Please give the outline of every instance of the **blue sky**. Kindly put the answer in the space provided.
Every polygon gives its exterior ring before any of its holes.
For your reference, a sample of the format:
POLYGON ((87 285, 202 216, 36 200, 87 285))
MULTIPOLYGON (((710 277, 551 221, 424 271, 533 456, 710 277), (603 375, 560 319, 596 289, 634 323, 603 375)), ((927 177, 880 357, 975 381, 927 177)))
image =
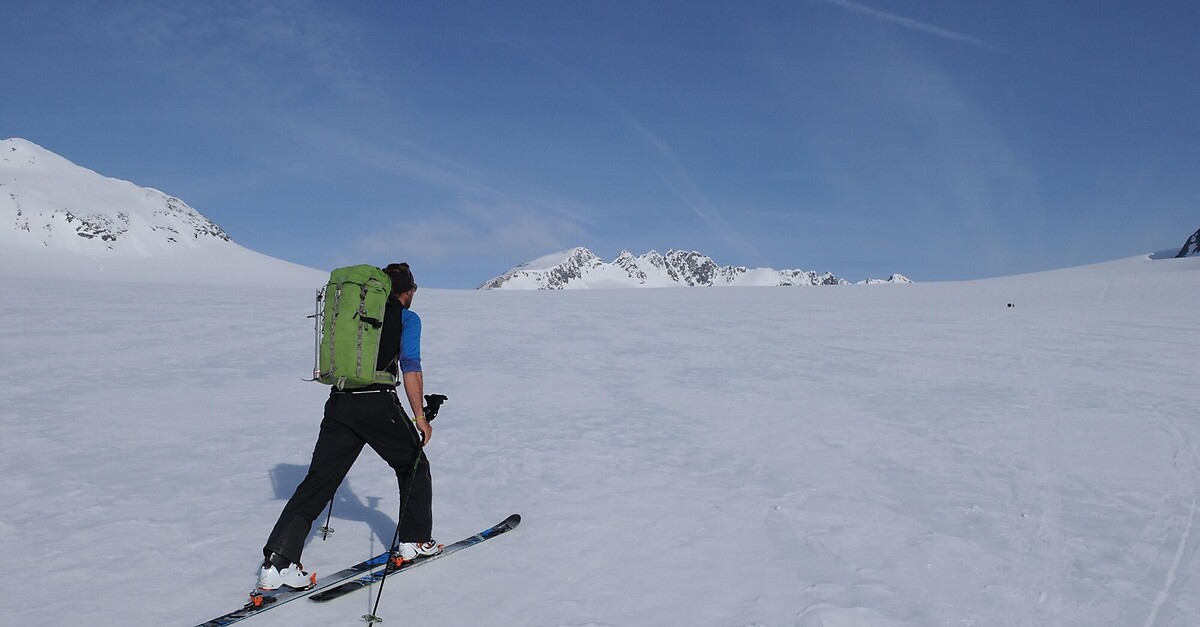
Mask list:
POLYGON ((24 137, 93 170, 177 195, 220 225, 244 247, 325 270, 344 263, 410 261, 423 285, 468 289, 528 259, 581 244, 609 260, 622 250, 698 249, 723 264, 829 271, 851 280, 900 272, 918 281, 970 279, 1084 264, 1180 246, 1200 223, 1200 2, 1178 2, 757 1, 295 2, 6 2, 0 37, 0 137, 24 137))

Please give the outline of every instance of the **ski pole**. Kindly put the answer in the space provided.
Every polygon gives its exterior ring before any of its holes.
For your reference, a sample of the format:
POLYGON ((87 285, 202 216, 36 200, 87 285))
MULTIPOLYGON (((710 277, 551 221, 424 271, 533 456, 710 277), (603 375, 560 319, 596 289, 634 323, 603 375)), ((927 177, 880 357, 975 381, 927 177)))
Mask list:
POLYGON ((322 540, 325 541, 330 533, 331 535, 335 530, 330 525, 334 499, 331 499, 329 505, 327 517, 327 520, 324 526, 319 529, 323 535, 322 540))
POLYGON ((401 501, 398 514, 398 521, 389 553, 389 560, 381 578, 374 606, 370 614, 366 614, 362 618, 370 625, 383 620, 378 616, 378 608, 381 601, 383 588, 389 573, 392 569, 392 558, 399 545, 399 534, 413 481, 424 452, 419 450, 407 479, 407 487, 404 493, 404 497, 401 501))
MULTIPOLYGON (((389 554, 389 561, 380 580, 380 584, 374 606, 371 613, 362 617, 370 625, 383 620, 378 615, 378 608, 381 602, 383 586, 392 567, 393 556, 399 545, 399 534, 410 495, 413 482, 420 463, 425 455, 423 450, 424 442, 418 441, 418 449, 412 467, 409 472, 406 482, 407 486, 403 493, 398 513, 398 519, 389 554)), ((441 404, 448 398, 443 395, 427 395, 426 400, 429 406, 423 408, 423 413, 430 421, 437 414, 441 404)))

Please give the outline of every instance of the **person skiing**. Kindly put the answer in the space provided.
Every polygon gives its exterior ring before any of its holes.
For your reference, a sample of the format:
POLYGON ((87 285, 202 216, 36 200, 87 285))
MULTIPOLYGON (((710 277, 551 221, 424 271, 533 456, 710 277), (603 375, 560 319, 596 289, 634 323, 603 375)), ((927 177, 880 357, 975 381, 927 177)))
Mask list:
POLYGON ((430 441, 433 430, 423 411, 423 375, 420 350, 421 318, 410 309, 418 286, 407 263, 392 263, 384 269, 392 283, 382 326, 377 370, 386 370, 398 376, 415 418, 408 418, 394 385, 378 383, 355 389, 333 388, 326 403, 318 437, 307 474, 282 511, 263 549, 264 557, 258 583, 259 589, 272 590, 282 587, 307 588, 315 583, 315 577, 303 569, 299 559, 312 525, 333 496, 364 446, 369 445, 397 474, 400 496, 400 515, 394 541, 399 543, 393 556, 408 561, 420 555, 436 555, 442 547, 432 539, 432 491, 430 467, 422 447, 430 441))

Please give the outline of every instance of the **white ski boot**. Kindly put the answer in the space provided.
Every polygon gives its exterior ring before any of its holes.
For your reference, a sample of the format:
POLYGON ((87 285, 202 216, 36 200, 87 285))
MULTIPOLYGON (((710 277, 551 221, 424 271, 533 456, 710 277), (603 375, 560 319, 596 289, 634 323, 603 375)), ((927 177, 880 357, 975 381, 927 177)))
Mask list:
POLYGON ((293 563, 281 570, 269 561, 264 563, 260 570, 260 574, 257 587, 262 590, 276 590, 285 586, 295 589, 305 589, 316 585, 316 574, 306 572, 300 564, 293 563))
POLYGON ((426 557, 438 554, 442 551, 443 545, 439 544, 433 540, 422 543, 401 543, 393 554, 393 561, 398 564, 405 562, 412 561, 420 557, 426 557))

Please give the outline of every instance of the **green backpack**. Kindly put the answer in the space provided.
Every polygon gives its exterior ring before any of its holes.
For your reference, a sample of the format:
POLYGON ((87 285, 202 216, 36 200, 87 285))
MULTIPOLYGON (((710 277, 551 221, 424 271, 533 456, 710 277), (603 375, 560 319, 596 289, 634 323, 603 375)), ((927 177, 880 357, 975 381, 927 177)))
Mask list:
POLYGON ((382 269, 369 265, 357 265, 334 269, 327 284, 317 292, 315 320, 317 352, 313 380, 342 389, 363 387, 378 383, 393 385, 397 383, 397 376, 387 371, 375 371, 377 362, 386 304, 391 291, 391 279, 382 269))

